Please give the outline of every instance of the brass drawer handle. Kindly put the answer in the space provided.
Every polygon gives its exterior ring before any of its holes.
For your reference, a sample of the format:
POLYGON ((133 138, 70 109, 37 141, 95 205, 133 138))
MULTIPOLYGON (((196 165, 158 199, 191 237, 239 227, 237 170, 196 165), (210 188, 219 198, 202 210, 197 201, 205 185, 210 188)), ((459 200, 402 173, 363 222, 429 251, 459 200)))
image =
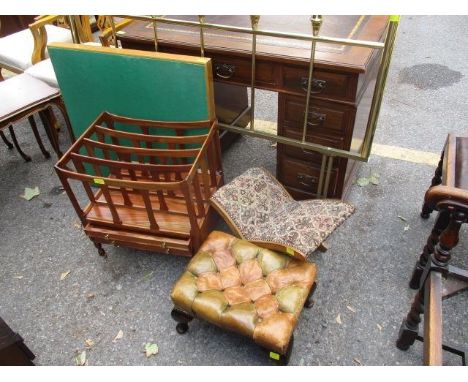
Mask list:
MULTIPOLYGON (((312 79, 311 89, 310 93, 313 94, 318 94, 322 92, 325 89, 326 85, 326 81, 324 80, 312 79)), ((308 78, 306 77, 301 77, 301 87, 303 91, 307 92, 308 86, 308 78)))
POLYGON ((326 114, 313 111, 309 111, 307 125, 313 127, 322 126, 326 119, 326 114))
POLYGON ((216 64, 215 67, 215 73, 217 77, 224 79, 230 79, 235 73, 236 66, 229 64, 216 64))
POLYGON ((302 173, 298 173, 297 175, 297 179, 300 184, 307 187, 311 187, 312 185, 317 183, 318 181, 317 177, 316 177, 302 173))

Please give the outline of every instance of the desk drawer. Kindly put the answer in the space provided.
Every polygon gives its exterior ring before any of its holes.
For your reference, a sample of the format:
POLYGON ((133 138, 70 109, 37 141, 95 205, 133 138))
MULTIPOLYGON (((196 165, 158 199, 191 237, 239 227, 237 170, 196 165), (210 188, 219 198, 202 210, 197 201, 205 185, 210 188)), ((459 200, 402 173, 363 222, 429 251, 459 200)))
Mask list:
MULTIPOLYGON (((320 164, 322 160, 322 154, 314 151, 278 143, 278 152, 283 153, 291 157, 320 164)), ((334 137, 322 136, 317 134, 313 135, 309 134, 306 137, 307 142, 314 143, 329 147, 340 149, 344 149, 344 137, 334 137)), ((287 126, 281 126, 279 132, 280 135, 297 140, 301 140, 302 136, 296 129, 292 129, 287 126)))
MULTIPOLYGON (((310 195, 310 199, 315 196, 313 194, 317 192, 321 168, 320 164, 316 164, 305 162, 282 154, 277 157, 277 177, 280 182, 287 187, 302 191, 310 195)), ((330 183, 328 191, 328 195, 334 195, 337 182, 338 170, 337 168, 333 168, 330 175, 330 183)))
MULTIPOLYGON (((312 100, 309 110, 308 116, 307 135, 311 135, 318 134, 343 137, 347 135, 349 130, 351 130, 354 123, 355 111, 353 107, 341 104, 319 100, 312 100)), ((301 97, 279 94, 278 100, 279 104, 279 124, 285 124, 298 131, 302 134, 305 106, 305 97, 301 97)))
MULTIPOLYGON (((213 79, 230 83, 250 86, 251 82, 251 58, 246 59, 232 56, 218 56, 212 55, 213 79)), ((256 60, 256 85, 266 87, 274 87, 278 86, 278 79, 279 77, 276 72, 279 69, 272 63, 265 62, 260 60, 256 60)))
MULTIPOLYGON (((348 74, 337 72, 332 72, 316 69, 313 74, 313 79, 311 89, 311 96, 319 98, 323 98, 354 102, 355 100, 357 85, 357 75, 348 74)), ((308 75, 308 68, 296 66, 284 66, 282 70, 282 86, 284 90, 296 93, 297 95, 307 95, 308 75)))

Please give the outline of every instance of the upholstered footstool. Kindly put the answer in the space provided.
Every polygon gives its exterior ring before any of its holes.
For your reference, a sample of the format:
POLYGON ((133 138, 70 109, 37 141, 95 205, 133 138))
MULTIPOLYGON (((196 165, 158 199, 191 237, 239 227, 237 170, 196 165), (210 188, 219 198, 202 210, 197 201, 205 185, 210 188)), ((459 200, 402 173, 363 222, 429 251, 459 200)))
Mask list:
POLYGON ((188 329, 188 324, 195 316, 223 328, 251 338, 257 343, 269 351, 269 356, 282 364, 287 364, 293 343, 293 331, 303 307, 312 307, 311 296, 315 289, 316 266, 312 263, 295 259, 287 255, 271 251, 225 233, 217 231, 213 231, 189 263, 185 271, 174 286, 171 296, 174 306, 171 316, 178 322, 176 329, 179 334, 185 333, 188 329))
POLYGON ((305 259, 313 253, 316 249, 320 249, 324 240, 354 212, 354 206, 341 200, 329 199, 320 199, 296 201, 277 180, 265 169, 257 167, 249 169, 229 183, 220 188, 212 195, 210 202, 235 233, 240 237, 263 247, 273 250, 283 252, 300 259, 305 259))

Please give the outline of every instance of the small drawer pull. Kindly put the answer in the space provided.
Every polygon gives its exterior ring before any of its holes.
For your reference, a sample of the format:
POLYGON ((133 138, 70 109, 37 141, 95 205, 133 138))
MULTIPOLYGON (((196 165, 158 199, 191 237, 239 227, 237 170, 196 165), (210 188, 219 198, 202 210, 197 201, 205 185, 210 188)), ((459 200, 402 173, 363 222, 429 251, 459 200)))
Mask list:
MULTIPOLYGON (((311 89, 310 94, 318 94, 322 92, 326 86, 326 81, 324 80, 312 79, 311 89)), ((307 92, 308 86, 308 78, 306 77, 301 77, 301 87, 303 91, 307 92)))
POLYGON ((321 126, 325 122, 326 118, 326 114, 313 111, 309 111, 308 116, 308 120, 307 125, 312 127, 321 126))
POLYGON ((310 187, 314 184, 318 182, 318 181, 317 177, 316 177, 302 173, 298 173, 297 175, 297 179, 301 185, 308 187, 310 187))
POLYGON ((229 64, 216 64, 215 67, 215 73, 217 77, 224 79, 230 79, 235 73, 236 66, 229 64))

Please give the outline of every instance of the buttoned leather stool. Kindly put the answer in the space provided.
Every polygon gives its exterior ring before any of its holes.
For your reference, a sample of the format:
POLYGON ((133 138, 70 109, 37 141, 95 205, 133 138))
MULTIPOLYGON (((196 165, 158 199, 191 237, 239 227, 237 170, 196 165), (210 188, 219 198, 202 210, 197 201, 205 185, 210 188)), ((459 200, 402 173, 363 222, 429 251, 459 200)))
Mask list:
POLYGON ((295 259, 283 254, 277 253, 219 231, 213 231, 190 262, 185 271, 174 286, 171 297, 175 307, 170 315, 178 322, 176 329, 179 334, 185 333, 188 329, 188 323, 196 316, 220 327, 251 338, 257 343, 269 351, 269 357, 283 364, 288 364, 293 342, 293 331, 303 307, 312 307, 311 296, 315 289, 316 266, 312 263, 295 259))
POLYGON ((396 346, 402 350, 407 350, 417 340, 424 341, 424 365, 442 365, 442 349, 460 355, 465 365, 467 350, 457 348, 451 345, 442 343, 442 300, 453 296, 468 289, 468 271, 450 265, 451 251, 458 243, 459 231, 462 224, 468 222, 468 137, 459 137, 449 134, 442 155, 431 184, 425 195, 421 216, 428 219, 431 212, 437 210, 438 214, 433 228, 421 255, 415 266, 410 283, 410 288, 418 290, 409 313, 402 324, 396 346), (418 327, 421 320, 421 314, 424 314, 424 336, 419 336, 418 327), (445 279, 444 286, 441 279, 445 279))
POLYGON ((51 127, 51 122, 46 111, 53 105, 57 106, 61 111, 63 115, 72 141, 75 140, 73 134, 64 105, 63 105, 59 89, 54 88, 39 80, 34 78, 24 73, 0 82, 0 126, 0 134, 5 143, 9 148, 13 147, 3 134, 2 130, 8 127, 14 145, 25 161, 29 161, 32 159, 22 151, 19 145, 13 128, 13 124, 21 119, 28 118, 33 132, 37 142, 43 154, 47 159, 50 155, 43 146, 34 118, 34 114, 38 113, 42 121, 51 144, 58 157, 62 156, 58 143, 57 131, 51 127))

